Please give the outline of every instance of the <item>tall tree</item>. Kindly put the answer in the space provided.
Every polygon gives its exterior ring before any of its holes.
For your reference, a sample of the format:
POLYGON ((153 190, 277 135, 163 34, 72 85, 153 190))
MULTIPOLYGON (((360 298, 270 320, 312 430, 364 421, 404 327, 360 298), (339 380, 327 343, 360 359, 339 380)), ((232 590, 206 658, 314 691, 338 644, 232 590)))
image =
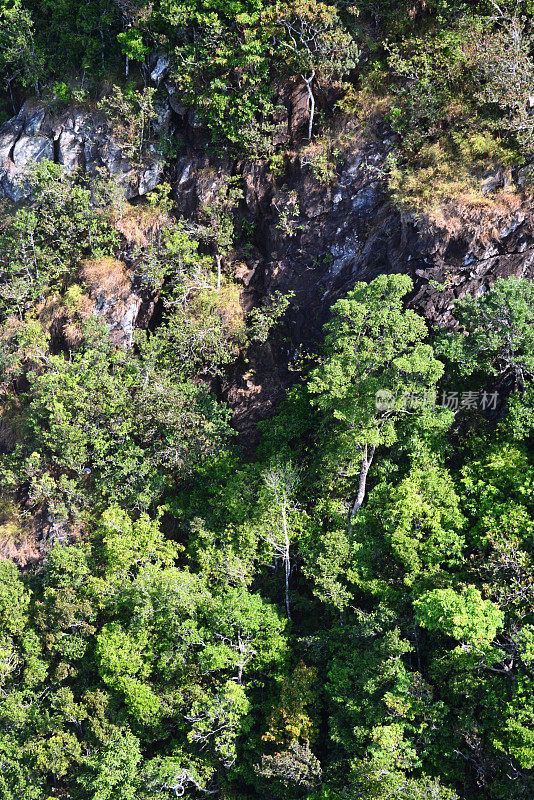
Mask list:
POLYGON ((291 2, 276 3, 266 11, 265 17, 266 31, 272 37, 273 49, 290 75, 294 76, 299 75, 305 83, 309 98, 308 140, 312 137, 315 107, 314 83, 322 80, 329 81, 346 73, 355 66, 359 55, 356 44, 341 22, 336 7, 316 0, 291 0, 291 2))
POLYGON ((274 558, 278 558, 282 561, 284 572, 285 602, 287 617, 291 619, 289 595, 289 581, 291 568, 290 553, 290 548, 292 536, 292 517, 296 511, 295 494, 298 484, 298 472, 290 461, 288 464, 273 466, 264 473, 263 477, 269 504, 265 515, 262 521, 262 534, 274 558))
POLYGON ((448 423, 451 416, 434 405, 436 384, 443 372, 443 364, 435 358, 432 347, 424 342, 427 332, 425 320, 411 310, 403 310, 403 299, 413 286, 409 277, 402 275, 384 275, 369 284, 358 283, 348 295, 333 306, 333 318, 326 326, 324 355, 312 373, 308 388, 312 400, 324 413, 324 437, 333 449, 333 457, 340 459, 342 467, 351 475, 356 466, 358 476, 356 494, 352 502, 349 517, 351 522, 364 502, 369 471, 378 447, 394 445, 402 429, 405 436, 409 430, 438 427, 448 423))

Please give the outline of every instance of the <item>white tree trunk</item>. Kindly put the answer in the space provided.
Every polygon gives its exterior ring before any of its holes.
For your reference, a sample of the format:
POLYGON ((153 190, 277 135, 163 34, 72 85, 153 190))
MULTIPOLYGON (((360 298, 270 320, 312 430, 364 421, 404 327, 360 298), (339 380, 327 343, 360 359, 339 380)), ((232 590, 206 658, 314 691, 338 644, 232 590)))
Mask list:
POLYGON ((376 447, 372 446, 369 450, 367 444, 365 447, 360 474, 358 492, 350 514, 349 531, 352 526, 353 519, 361 507, 365 498, 367 477, 369 469, 372 463, 376 447))
POLYGON ((311 75, 307 78, 302 76, 305 82, 309 97, 310 109, 310 113, 308 127, 308 139, 311 140, 312 134, 313 125, 315 108, 315 99, 311 87, 313 81, 315 77, 315 71, 312 71, 311 75))
POLYGON ((291 620, 289 597, 290 558, 290 547, 287 523, 285 502, 282 506, 282 522, 284 537, 284 551, 283 558, 285 573, 285 597, 286 611, 288 620, 291 620))

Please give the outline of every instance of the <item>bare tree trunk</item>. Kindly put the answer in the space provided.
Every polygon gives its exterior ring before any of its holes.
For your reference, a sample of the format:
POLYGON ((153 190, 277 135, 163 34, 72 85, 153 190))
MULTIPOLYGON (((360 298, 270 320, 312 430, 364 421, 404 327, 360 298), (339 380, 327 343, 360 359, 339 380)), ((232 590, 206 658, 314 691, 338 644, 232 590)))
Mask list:
POLYGON ((416 647, 417 660, 418 666, 418 670, 422 675, 422 669, 420 656, 419 643, 418 635, 417 630, 417 625, 418 624, 414 623, 414 635, 416 647))
POLYGON ((369 469, 372 463, 376 447, 372 446, 369 450, 367 444, 365 447, 360 473, 358 493, 353 505, 350 515, 349 526, 349 531, 352 526, 352 522, 356 514, 361 507, 365 498, 366 488, 366 482, 369 469))
POLYGON ((125 57, 125 77, 127 78, 129 74, 129 58, 127 54, 125 57))
POLYGON ((305 82, 309 97, 310 107, 310 114, 308 126, 308 139, 311 140, 314 117, 315 107, 315 99, 311 87, 313 81, 315 77, 315 71, 312 71, 311 75, 307 78, 302 76, 305 82))
POLYGON ((238 684, 241 685, 242 683, 243 665, 244 667, 243 659, 244 661, 244 654, 243 650, 244 650, 240 632, 238 634, 238 643, 240 655, 241 659, 238 665, 238 684))
POLYGON ((283 558, 285 571, 285 599, 287 618, 291 621, 289 598, 289 588, 290 566, 290 554, 289 550, 290 546, 288 533, 285 502, 282 507, 282 522, 284 537, 284 543, 285 549, 283 558))
POLYGON ((216 258, 217 270, 217 291, 219 291, 221 286, 221 256, 217 254, 216 258))
POLYGON ((140 136, 139 155, 139 159, 143 158, 142 157, 142 153, 144 142, 144 128, 145 122, 144 113, 144 109, 145 108, 141 107, 141 129, 140 136))

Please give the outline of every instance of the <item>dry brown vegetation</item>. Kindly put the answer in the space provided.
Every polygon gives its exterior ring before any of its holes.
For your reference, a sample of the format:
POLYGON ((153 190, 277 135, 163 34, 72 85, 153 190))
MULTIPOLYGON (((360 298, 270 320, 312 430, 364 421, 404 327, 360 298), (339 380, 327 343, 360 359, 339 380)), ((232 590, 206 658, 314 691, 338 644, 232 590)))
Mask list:
POLYGON ((160 210, 145 206, 134 206, 127 203, 124 212, 115 220, 115 226, 118 231, 130 246, 135 246, 144 248, 149 247, 155 237, 168 223, 168 218, 166 214, 160 210))
POLYGON ((80 271, 80 276, 84 284, 88 287, 90 295, 99 295, 108 298, 124 299, 131 291, 131 278, 124 263, 111 257, 103 257, 95 259, 90 259, 84 262, 80 271))
POLYGON ((368 88, 357 90, 351 84, 348 88, 341 101, 338 102, 337 106, 340 110, 348 115, 348 119, 343 121, 343 130, 346 131, 348 127, 354 126, 355 123, 361 125, 368 125, 384 118, 392 106, 394 98, 389 94, 378 94, 368 88))
POLYGON ((63 296, 54 294, 47 298, 45 302, 37 307, 40 322, 44 328, 52 332, 56 331, 62 335, 68 347, 73 348, 78 347, 82 340, 81 325, 82 321, 90 317, 95 312, 95 301, 85 293, 80 285, 76 284, 69 288, 63 296))
POLYGON ((229 336, 235 340, 239 340, 243 337, 245 330, 244 314, 240 299, 240 295, 239 288, 234 284, 228 284, 222 286, 220 290, 211 292, 209 298, 212 309, 220 314, 222 324, 229 336))
POLYGON ((519 193, 511 191, 503 191, 489 197, 473 195, 462 195, 428 212, 418 221, 436 230, 445 232, 450 236, 460 236, 466 232, 483 244, 500 237, 500 232, 522 208, 524 200, 519 193))
POLYGON ((414 162, 402 169, 394 164, 389 172, 388 181, 393 200, 401 210, 416 220, 421 227, 443 232, 451 237, 469 234, 482 242, 497 238, 500 230, 519 212, 527 199, 524 194, 512 180, 510 166, 503 167, 507 154, 489 135, 481 135, 460 141, 455 155, 439 142, 425 145, 414 158, 414 162))
POLYGON ((37 543, 36 535, 24 520, 20 511, 14 504, 8 501, 3 501, 0 505, 0 559, 13 561, 22 567, 37 562, 41 556, 37 543))

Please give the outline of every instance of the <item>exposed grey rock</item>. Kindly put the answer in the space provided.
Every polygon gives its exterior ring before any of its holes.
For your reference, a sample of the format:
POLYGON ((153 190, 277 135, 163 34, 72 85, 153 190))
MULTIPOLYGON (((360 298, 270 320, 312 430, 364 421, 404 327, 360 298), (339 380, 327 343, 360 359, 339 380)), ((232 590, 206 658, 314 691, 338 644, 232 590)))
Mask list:
POLYGON ((150 75, 151 80, 158 84, 160 83, 162 79, 166 74, 168 70, 170 65, 170 61, 169 57, 164 55, 160 55, 157 60, 156 65, 152 71, 150 75))
MULTIPOLYGON (((146 156, 142 165, 133 165, 124 155, 119 145, 113 138, 113 131, 107 120, 101 114, 80 109, 70 109, 59 116, 53 116, 44 106, 26 103, 17 116, 0 126, 0 195, 18 202, 28 196, 28 189, 24 183, 24 175, 30 165, 47 158, 63 165, 69 174, 79 171, 87 171, 90 175, 103 166, 114 177, 128 199, 151 192, 159 182, 164 164, 162 157, 154 151, 146 156)), ((163 131, 168 130, 171 123, 171 110, 162 108, 158 117, 158 130, 163 131)))
MULTIPOLYGON (((224 395, 233 410, 235 426, 247 447, 257 441, 257 422, 270 416, 296 377, 291 361, 301 348, 314 350, 333 303, 352 289, 357 281, 371 281, 380 274, 403 273, 411 276, 415 285, 408 304, 426 317, 431 326, 446 327, 454 324, 452 313, 454 301, 468 293, 480 293, 500 277, 514 276, 534 278, 534 217, 529 196, 517 194, 509 206, 489 203, 487 212, 463 220, 459 211, 448 226, 447 220, 417 218, 395 206, 388 191, 384 162, 393 143, 387 126, 378 124, 369 138, 354 136, 353 144, 348 143, 330 185, 319 182, 298 156, 286 160, 282 175, 276 179, 264 161, 228 161, 214 156, 200 157, 192 150, 178 160, 173 188, 176 201, 184 214, 194 219, 204 203, 208 202, 224 176, 239 175, 243 178, 245 217, 252 224, 253 236, 234 276, 242 283, 242 306, 248 310, 276 292, 293 293, 282 328, 266 344, 250 348, 247 365, 255 379, 244 378, 239 364, 223 388, 224 395), (296 200, 297 217, 292 227, 280 225, 280 208, 286 207, 289 194, 296 200)), ((509 175, 505 171, 497 177, 500 187, 518 187, 518 170, 509 175)))
POLYGON ((504 185, 504 179, 502 170, 500 169, 492 173, 487 174, 481 181, 481 190, 484 195, 487 195, 495 192, 504 185))
POLYGON ((110 332, 112 341, 117 345, 128 348, 133 347, 133 337, 137 319, 142 303, 142 297, 133 291, 124 298, 110 297, 103 294, 95 296, 95 313, 105 321, 110 332))
POLYGON ((182 117, 186 116, 187 110, 186 106, 182 103, 180 99, 180 95, 175 86, 169 81, 165 81, 165 86, 168 92, 168 98, 169 104, 172 110, 178 115, 182 117))
POLYGON ((19 168, 24 167, 30 162, 37 163, 45 159, 52 159, 54 152, 53 144, 52 140, 47 137, 39 135, 29 136, 26 135, 18 139, 13 148, 13 152, 12 159, 15 166, 19 168))
POLYGON ((9 158, 22 129, 22 123, 16 118, 15 118, 3 124, 0 128, 0 162, 2 163, 9 158))
POLYGON ((58 140, 58 162, 64 166, 65 170, 68 174, 72 174, 83 166, 85 162, 84 155, 84 143, 73 129, 65 127, 60 134, 58 140))
POLYGON ((0 127, 0 196, 6 196, 13 200, 18 199, 17 194, 16 182, 14 180, 14 176, 17 170, 13 161, 13 155, 14 147, 20 136, 23 129, 23 125, 21 120, 17 118, 10 120, 0 127))
POLYGON ((147 167, 144 171, 139 174, 139 179, 137 187, 137 195, 143 195, 153 190, 160 180, 163 170, 163 162, 159 160, 147 167))
POLYGON ((133 347, 134 328, 147 324, 150 315, 153 311, 155 294, 140 286, 124 263, 110 259, 108 264, 102 264, 106 272, 93 271, 98 262, 87 262, 82 268, 81 276, 87 287, 89 297, 92 302, 92 312, 105 322, 111 335, 111 339, 116 346, 127 348, 133 347))
POLYGON ((32 108, 29 116, 25 115, 23 116, 24 132, 27 137, 37 136, 40 133, 46 113, 44 107, 32 108))

